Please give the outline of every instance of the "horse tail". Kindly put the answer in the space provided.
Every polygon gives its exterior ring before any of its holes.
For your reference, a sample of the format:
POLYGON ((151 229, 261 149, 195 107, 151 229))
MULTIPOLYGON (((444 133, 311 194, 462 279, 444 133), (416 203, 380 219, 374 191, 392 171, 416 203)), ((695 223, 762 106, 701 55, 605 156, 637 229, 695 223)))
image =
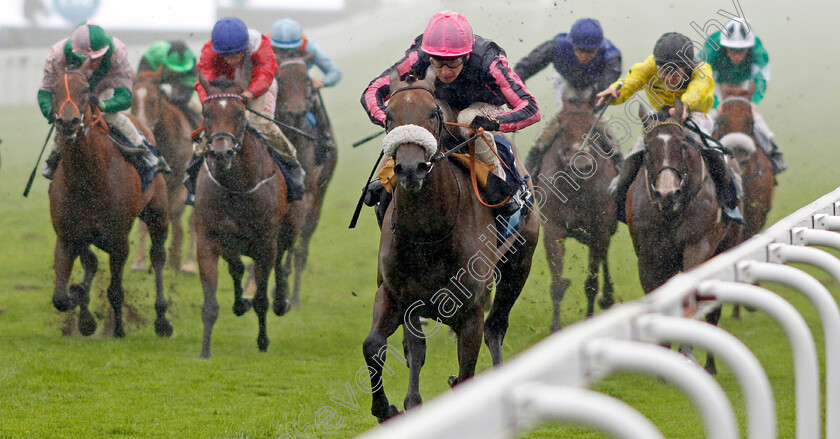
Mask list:
POLYGON ((719 141, 728 149, 732 150, 733 152, 739 150, 748 155, 752 155, 756 149, 756 144, 752 137, 745 133, 737 132, 724 135, 719 141))

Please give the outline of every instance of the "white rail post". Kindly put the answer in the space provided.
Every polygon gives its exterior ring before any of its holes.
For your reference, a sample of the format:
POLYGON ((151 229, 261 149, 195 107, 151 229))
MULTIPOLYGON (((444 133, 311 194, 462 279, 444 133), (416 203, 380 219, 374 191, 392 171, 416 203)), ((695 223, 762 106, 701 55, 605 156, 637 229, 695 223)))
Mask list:
POLYGON ((701 299, 741 304, 765 311, 781 325, 789 338, 794 358, 797 439, 808 439, 819 438, 821 433, 820 418, 820 398, 819 371, 816 347, 808 325, 792 305, 772 292, 757 286, 740 283, 715 280, 705 280, 698 285, 697 292, 701 299))
POLYGON ((747 430, 749 439, 769 439, 777 437, 775 401, 769 379, 758 360, 745 344, 733 335, 718 327, 697 320, 653 314, 647 314, 638 318, 635 323, 640 336, 643 340, 656 343, 669 342, 687 343, 699 346, 719 356, 732 370, 739 382, 744 395, 747 411, 747 430))
MULTIPOLYGON (((840 309, 830 292, 818 281, 806 273, 795 268, 762 263, 753 263, 744 266, 744 275, 753 277, 759 281, 763 280, 785 284, 803 292, 815 306, 822 321, 825 343, 826 398, 825 411, 826 435, 828 439, 840 439, 840 420, 830 415, 840 409, 840 309)), ((827 252, 819 249, 785 244, 770 244, 768 248, 769 261, 782 263, 795 262, 813 265, 824 270, 840 282, 840 260, 827 252)), ((794 230, 794 234, 806 234, 807 230, 794 230)), ((834 235, 840 237, 835 232, 817 231, 834 235)))
POLYGON ((516 406, 517 414, 517 429, 524 430, 544 420, 564 421, 590 426, 621 439, 665 439, 652 422, 630 405, 615 398, 583 388, 551 385, 533 382, 527 382, 516 386, 510 393, 510 398, 516 406))
POLYGON ((600 364, 612 369, 624 369, 652 373, 672 382, 688 394, 700 411, 705 425, 706 437, 720 439, 734 439, 738 437, 737 425, 731 403, 717 382, 702 367, 687 361, 682 355, 657 345, 606 338, 591 340, 584 348, 590 363, 596 370, 600 364))

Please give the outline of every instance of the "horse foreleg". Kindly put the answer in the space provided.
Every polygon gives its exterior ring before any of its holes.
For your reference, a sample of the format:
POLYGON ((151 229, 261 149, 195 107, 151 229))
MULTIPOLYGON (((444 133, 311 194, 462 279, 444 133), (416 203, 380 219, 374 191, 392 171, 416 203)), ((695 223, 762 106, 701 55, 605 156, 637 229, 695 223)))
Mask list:
POLYGON ((296 244, 294 253, 294 275, 295 279, 291 298, 291 302, 294 307, 299 304, 299 297, 302 273, 306 267, 311 239, 318 224, 320 218, 325 188, 318 187, 313 189, 313 199, 307 211, 306 220, 303 225, 296 244))
POLYGON ((231 251, 224 251, 222 255, 223 259, 228 263, 228 271, 233 280, 234 292, 234 296, 233 311, 236 316, 241 316, 251 309, 252 305, 251 299, 243 298, 243 294, 242 279, 244 275, 245 267, 239 254, 231 251))
POLYGON ((172 238, 170 244, 168 258, 170 268, 177 273, 181 271, 181 258, 184 236, 184 230, 181 222, 181 218, 183 211, 183 203, 176 205, 170 205, 169 218, 172 238))
POLYGON ((594 308, 595 300, 598 294, 598 274, 600 266, 600 261, 602 257, 598 248, 589 247, 588 276, 585 285, 585 293, 587 300, 587 304, 586 317, 591 317, 594 313, 594 308))
POLYGON ((54 292, 52 298, 53 305, 59 312, 65 312, 73 309, 77 304, 67 292, 67 286, 72 270, 76 255, 71 244, 59 238, 57 239, 54 251, 54 271, 55 275, 54 292))
POLYGON ((292 248, 296 237, 296 228, 291 225, 288 220, 284 220, 279 231, 277 239, 277 255, 275 259, 275 284, 273 292, 273 312, 278 316, 284 315, 294 304, 287 299, 288 295, 288 267, 289 261, 293 256, 292 248), (287 255, 285 264, 283 260, 283 255, 287 255))
MULTIPOLYGON (((144 221, 148 224, 148 228, 151 239, 150 259, 155 273, 155 282, 156 296, 155 305, 156 319, 154 325, 157 336, 171 336, 173 331, 173 327, 170 321, 166 317, 166 312, 168 308, 168 304, 164 296, 163 272, 166 261, 166 257, 165 242, 168 234, 169 218, 166 214, 161 214, 162 208, 154 211, 148 210, 143 214, 144 221)), ((179 221, 175 220, 173 225, 179 221)), ((175 267, 177 272, 177 264, 175 267)))
POLYGON ((255 259, 255 277, 257 288, 253 301, 254 310, 258 317, 259 331, 257 341, 258 349, 262 352, 266 352, 269 342, 266 326, 266 317, 268 306, 267 292, 268 278, 270 274, 276 254, 270 254, 262 257, 255 259))
POLYGON ((111 281, 107 291, 108 298, 114 313, 114 337, 121 338, 125 336, 125 332, 123 322, 122 310, 124 302, 124 292, 122 286, 123 270, 128 257, 129 249, 128 236, 125 236, 113 243, 110 253, 110 259, 109 263, 111 276, 111 281))
MULTIPOLYGON (((421 370, 425 362, 426 348, 426 342, 424 337, 419 336, 404 326, 403 335, 403 345, 409 371, 409 383, 407 393, 404 402, 404 408, 407 410, 422 403, 422 398, 419 391, 419 380, 421 370)), ((409 324, 414 328, 420 328, 420 318, 415 314, 406 316, 409 320, 409 324)))
POLYGON ((96 332, 97 325, 94 317, 88 308, 89 302, 89 293, 91 284, 98 267, 98 260, 95 254, 88 246, 81 248, 79 254, 80 260, 84 270, 83 283, 70 286, 71 294, 79 307, 78 324, 78 328, 81 334, 85 336, 89 336, 96 332))
POLYGON ((210 358, 210 344, 213 328, 218 316, 219 310, 219 305, 216 297, 216 293, 218 277, 218 261, 221 250, 218 243, 210 242, 199 236, 197 242, 199 274, 204 294, 204 302, 202 307, 203 339, 202 345, 201 358, 210 358))
POLYGON ((363 353, 371 378, 370 382, 372 393, 371 414, 381 422, 400 413, 399 409, 395 406, 390 404, 384 389, 384 382, 382 378, 382 371, 386 358, 387 338, 394 333, 401 323, 401 315, 396 306, 388 296, 384 283, 377 291, 373 309, 373 317, 371 329, 363 344, 363 353))
MULTIPOLYGON (((457 327, 455 329, 458 341, 458 350, 459 372, 458 377, 450 376, 449 381, 450 388, 461 383, 474 376, 477 360, 481 345, 481 337, 484 332, 484 313, 482 307, 477 307, 473 315, 468 317, 467 320, 457 327)), ((499 361, 501 361, 501 355, 499 355, 499 361)))
POLYGON ((145 269, 145 260, 146 248, 145 244, 148 233, 147 225, 141 219, 138 223, 137 253, 136 254, 135 259, 130 268, 133 271, 141 271, 145 269))
MULTIPOLYGON (((706 315, 706 322, 717 326, 719 322, 721 315, 722 308, 718 305, 713 311, 706 315)), ((704 367, 707 372, 713 375, 716 374, 716 367, 715 358, 712 352, 708 350, 707 354, 706 363, 704 367)))
POLYGON ((187 254, 186 259, 181 266, 181 271, 188 273, 197 273, 196 262, 196 236, 194 220, 194 210, 192 210, 188 222, 188 233, 189 239, 187 245, 187 254))
POLYGON ((609 272, 607 251, 605 251, 602 263, 604 277, 604 281, 602 291, 602 296, 599 302, 599 306, 603 309, 608 309, 615 303, 614 292, 614 287, 609 272))
POLYGON ((565 293, 570 283, 569 279, 563 277, 565 248, 564 241, 567 235, 566 230, 551 223, 545 225, 545 232, 544 245, 546 252, 546 256, 551 274, 550 295, 553 307, 552 320, 550 328, 552 332, 559 330, 562 326, 561 319, 561 303, 565 293))

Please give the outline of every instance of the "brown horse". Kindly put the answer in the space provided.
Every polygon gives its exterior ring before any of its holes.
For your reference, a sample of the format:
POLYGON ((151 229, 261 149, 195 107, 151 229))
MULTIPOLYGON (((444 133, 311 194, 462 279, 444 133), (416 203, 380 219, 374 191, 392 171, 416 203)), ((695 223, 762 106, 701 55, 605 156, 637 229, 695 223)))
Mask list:
POLYGON ((598 294, 598 273, 602 266, 604 273, 602 294, 599 304, 603 310, 614 304, 613 289, 607 262, 607 253, 611 237, 617 229, 615 205, 609 193, 609 183, 617 174, 609 156, 612 152, 611 147, 602 142, 593 145, 583 139, 596 121, 589 103, 566 102, 562 113, 557 114, 548 129, 554 130, 554 136, 541 138, 548 140, 546 145, 536 145, 546 151, 538 171, 530 174, 544 176, 536 182, 537 190, 545 195, 539 210, 544 219, 544 244, 552 276, 551 295, 554 310, 551 326, 552 332, 561 328, 560 304, 570 281, 563 277, 565 247, 564 242, 567 237, 574 238, 589 247, 588 276, 585 286, 587 301, 587 317, 593 314, 595 300, 598 294))
POLYGON ((294 282, 290 301, 293 306, 298 306, 300 299, 301 276, 307 262, 310 242, 319 221, 327 187, 333 175, 337 162, 337 154, 332 154, 321 164, 315 159, 318 152, 326 147, 318 144, 325 141, 324 136, 318 133, 326 127, 309 127, 306 122, 310 99, 316 99, 307 67, 314 54, 300 57, 298 48, 291 51, 299 56, 278 58, 279 64, 275 77, 278 84, 277 104, 275 110, 276 120, 310 134, 316 139, 308 138, 293 130, 284 130, 292 143, 296 147, 297 157, 306 172, 304 197, 294 211, 295 218, 289 218, 297 232, 296 243, 286 259, 284 267, 288 274, 293 259, 294 275, 294 282))
MULTIPOLYGON (((764 226, 773 201, 775 186, 772 164, 766 153, 759 147, 753 131, 754 122, 751 102, 746 97, 733 95, 723 99, 719 105, 717 121, 713 137, 720 140, 723 145, 732 151, 740 166, 744 191, 744 215, 745 225, 742 239, 746 239, 760 232, 764 226)), ((740 318, 740 306, 734 305, 732 315, 735 319, 740 318)))
MULTIPOLYGON (((738 243, 742 226, 723 218, 717 199, 714 185, 700 151, 686 142, 683 126, 678 118, 672 116, 660 121, 648 116, 640 108, 640 117, 644 124, 645 157, 642 169, 630 188, 626 203, 627 222, 638 260, 639 276, 645 293, 652 291, 678 272, 690 269, 738 243)), ((721 314, 719 309, 707 316, 707 321, 716 325, 721 314)), ((706 369, 714 373, 714 357, 710 353, 707 357, 706 369)), ((673 114, 682 114, 684 104, 677 99, 673 114)), ((731 160, 728 164, 738 171, 737 163, 731 160)))
MULTIPOLYGON (((165 176, 168 192, 170 225, 172 237, 170 245, 168 259, 170 267, 177 272, 182 269, 181 256, 184 234, 181 218, 184 211, 187 191, 183 181, 186 163, 192 154, 191 129, 186 116, 174 105, 170 102, 160 90, 159 85, 161 70, 155 72, 142 72, 134 82, 133 91, 133 101, 131 113, 153 130, 157 146, 173 171, 165 176)), ((146 228, 142 223, 138 233, 138 248, 131 270, 144 270, 145 241, 146 228)), ((195 253, 191 244, 184 267, 186 271, 194 271, 195 253)), ((190 232, 193 237, 195 233, 190 226, 190 232)), ((194 244, 194 238, 189 241, 194 244)))
POLYGON ((473 193, 469 174, 448 160, 436 161, 440 156, 439 139, 444 117, 434 98, 435 71, 430 68, 425 79, 419 80, 411 76, 402 81, 394 68, 390 78, 391 95, 387 108, 386 128, 395 139, 388 153, 395 161, 396 182, 393 198, 384 217, 378 259, 378 288, 375 298, 372 327, 362 349, 370 372, 373 391, 371 413, 381 421, 398 414, 400 409, 388 402, 381 377, 387 350, 401 358, 399 351, 387 344, 387 339, 400 325, 404 326, 403 345, 409 369, 409 388, 403 404, 407 409, 420 404, 419 381, 420 370, 425 360, 425 336, 420 328, 420 316, 450 325, 458 338, 459 374, 448 379, 451 386, 463 382, 474 375, 482 334, 495 364, 502 362, 501 347, 508 324, 509 314, 527 279, 538 238, 539 223, 533 212, 527 212, 519 232, 497 247, 493 214, 473 193), (484 308, 494 282, 496 286, 495 299, 485 323, 484 308))
MULTIPOLYGON (((150 255, 155 274, 156 294, 155 308, 156 312, 155 329, 159 336, 171 336, 172 326, 165 316, 167 304, 163 294, 162 272, 166 257, 164 247, 168 226, 166 186, 162 175, 157 175, 149 188, 142 193, 139 173, 125 159, 108 135, 101 115, 88 104, 90 87, 87 74, 88 62, 78 71, 70 71, 59 74, 53 88, 52 104, 55 111, 56 140, 61 148, 61 158, 49 190, 51 219, 58 238, 54 254, 55 288, 52 301, 58 311, 67 311, 79 306, 78 327, 82 335, 92 335, 96 329, 95 319, 88 309, 90 287, 99 262, 89 245, 94 245, 110 255, 111 281, 106 293, 114 312, 114 337, 125 336, 122 318, 124 295, 122 284, 123 269, 129 254, 129 234, 134 218, 138 217, 148 225, 152 243, 150 255), (74 261, 79 256, 84 270, 83 283, 71 285, 69 296, 67 290, 74 261)), ((150 141, 155 140, 148 128, 134 120, 150 141)))
POLYGON ((258 349, 265 352, 269 343, 266 328, 266 317, 268 306, 267 289, 269 274, 274 268, 276 284, 273 308, 276 315, 283 315, 288 309, 286 298, 286 280, 278 257, 290 243, 291 233, 280 226, 287 212, 285 179, 273 161, 265 142, 258 133, 248 127, 245 104, 239 94, 242 90, 236 85, 224 79, 210 83, 199 73, 199 80, 209 95, 203 106, 204 130, 207 147, 203 165, 197 177, 195 196, 195 220, 199 273, 204 293, 202 316, 204 331, 201 358, 210 357, 210 341, 219 307, 216 297, 218 274, 218 262, 220 255, 229 265, 229 272, 233 278, 235 298, 233 310, 236 315, 242 315, 252 307, 252 300, 243 298, 242 279, 244 268, 240 254, 254 259, 257 290, 253 299, 253 307, 259 319, 258 349))

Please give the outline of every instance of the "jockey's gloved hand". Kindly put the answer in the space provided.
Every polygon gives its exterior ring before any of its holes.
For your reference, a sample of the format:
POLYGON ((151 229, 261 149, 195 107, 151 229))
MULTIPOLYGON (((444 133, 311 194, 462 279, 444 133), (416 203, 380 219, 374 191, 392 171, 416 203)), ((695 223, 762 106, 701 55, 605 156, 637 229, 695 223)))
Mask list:
POLYGON ((102 109, 101 103, 98 97, 91 95, 89 98, 89 102, 91 106, 102 109))
POLYGON ((479 128, 482 128, 487 131, 496 131, 499 129, 500 125, 499 121, 494 118, 490 118, 483 116, 476 116, 472 121, 469 126, 471 129, 476 130, 479 128))

